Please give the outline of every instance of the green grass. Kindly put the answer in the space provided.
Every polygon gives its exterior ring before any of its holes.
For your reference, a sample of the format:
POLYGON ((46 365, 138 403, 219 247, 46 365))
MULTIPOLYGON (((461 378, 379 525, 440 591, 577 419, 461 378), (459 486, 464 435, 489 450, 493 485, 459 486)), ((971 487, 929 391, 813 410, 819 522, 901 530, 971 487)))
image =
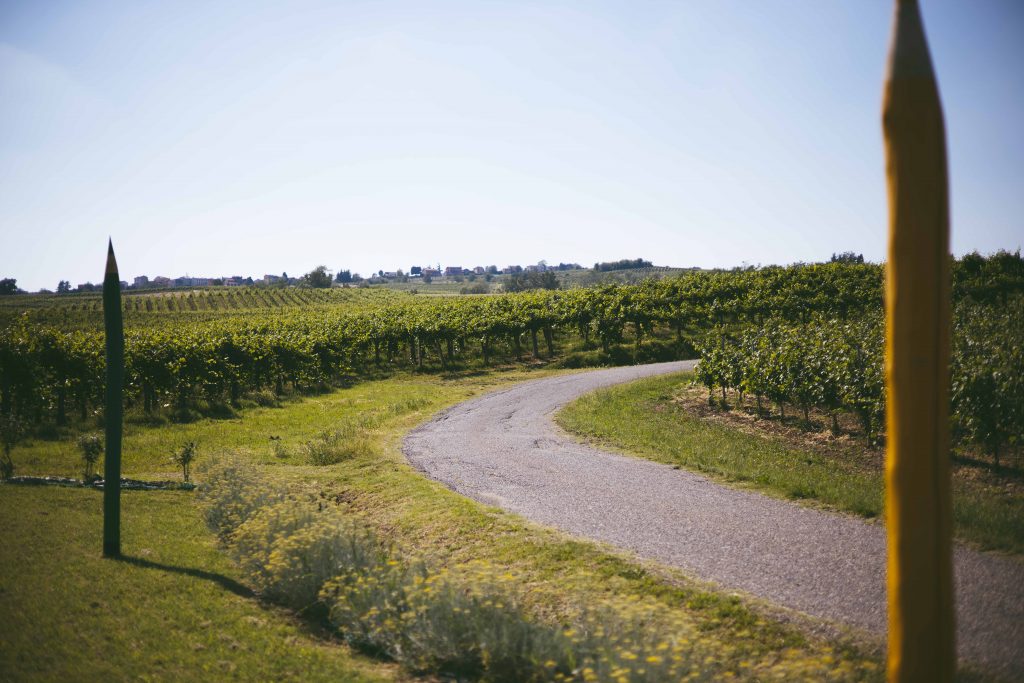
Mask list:
POLYGON ((260 605, 237 580, 241 574, 222 554, 203 525, 191 495, 183 492, 124 492, 123 562, 100 558, 102 493, 91 490, 5 486, 0 487, 0 669, 0 678, 11 681, 96 680, 318 680, 356 681, 391 680, 393 669, 352 653, 284 611, 260 605))
MULTIPOLYGON (((641 457, 694 470, 731 484, 754 488, 773 495, 809 502, 871 518, 882 516, 884 483, 881 467, 871 467, 824 453, 793 447, 773 437, 746 433, 729 426, 701 420, 673 401, 673 394, 688 377, 684 374, 647 379, 585 395, 562 410, 555 419, 566 430, 641 457)), ((956 536, 984 548, 1024 553, 1024 499, 1019 494, 959 477, 954 477, 954 522, 956 536)))
MULTIPOLYGON (((284 398, 278 407, 251 407, 224 419, 202 419, 185 423, 146 424, 138 414, 124 426, 122 470, 126 476, 157 478, 181 478, 171 461, 171 453, 192 440, 199 447, 199 462, 219 453, 237 453, 264 464, 303 464, 306 444, 319 438, 324 432, 352 422, 378 421, 397 411, 421 420, 448 404, 471 396, 498 383, 540 375, 538 371, 514 369, 501 372, 471 374, 447 379, 433 375, 400 374, 389 380, 360 382, 353 387, 315 396, 284 398)), ((68 438, 52 441, 36 438, 18 445, 11 454, 18 474, 81 476, 81 460, 75 439, 68 438)), ((101 473, 102 461, 96 466, 101 473)))
MULTIPOLYGON (((513 569, 523 578, 527 609, 541 618, 560 620, 589 596, 642 596, 660 601, 696 628, 724 654, 716 668, 747 676, 872 679, 878 675, 878 661, 844 640, 824 639, 772 618, 769 611, 733 595, 715 591, 665 567, 636 560, 595 543, 580 541, 467 499, 426 478, 407 465, 399 449, 403 434, 441 408, 503 384, 552 372, 513 370, 448 378, 402 375, 285 403, 281 407, 246 410, 241 418, 155 426, 132 425, 126 431, 124 466, 127 475, 166 478, 174 475, 169 452, 188 439, 198 443, 201 462, 216 453, 239 453, 265 466, 264 471, 282 486, 309 490, 370 522, 375 532, 402 552, 444 567, 476 559, 513 569), (337 465, 308 465, 305 444, 329 430, 355 424, 360 430, 360 448, 347 452, 337 465)), ((170 570, 99 560, 99 495, 89 491, 3 487, 0 493, 6 524, 2 538, 5 561, 2 601, 15 600, 16 627, 5 627, 3 657, 25 667, 55 639, 62 661, 49 665, 67 670, 104 666, 85 642, 110 637, 114 643, 104 649, 117 667, 152 676, 185 656, 206 621, 222 626, 238 649, 229 652, 206 643, 210 667, 224 660, 258 679, 275 678, 290 667, 288 657, 269 657, 263 670, 248 655, 268 648, 262 631, 249 633, 244 620, 215 617, 218 611, 241 610, 266 622, 273 637, 288 642, 291 632, 321 658, 307 679, 324 678, 331 663, 375 673, 350 656, 328 643, 320 645, 294 622, 219 583, 170 570), (163 637, 165 613, 184 624, 173 638, 163 637), (104 606, 102 622, 96 624, 88 606, 97 600, 104 606), (71 587, 70 609, 59 603, 59 585, 71 587), (122 638, 138 647, 120 649, 122 638)), ((218 552, 186 493, 157 492, 125 495, 126 553, 162 564, 231 577, 239 576, 218 552)), ((13 454, 20 473, 76 473, 79 459, 71 445, 38 441, 13 454)))

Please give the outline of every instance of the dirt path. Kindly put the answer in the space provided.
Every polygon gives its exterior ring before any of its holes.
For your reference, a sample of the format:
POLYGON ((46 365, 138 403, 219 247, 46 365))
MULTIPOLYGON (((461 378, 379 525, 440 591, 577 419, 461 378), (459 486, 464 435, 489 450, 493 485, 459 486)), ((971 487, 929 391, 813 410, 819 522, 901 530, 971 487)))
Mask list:
MULTIPOLYGON (((602 451, 565 437, 551 420, 553 413, 573 399, 592 390, 648 376, 693 368, 693 361, 597 370, 528 382, 456 405, 410 433, 404 444, 405 455, 418 468, 461 494, 582 537, 603 541, 684 570, 696 576, 802 612, 879 633, 885 630, 885 540, 883 527, 850 516, 819 511, 752 492, 724 487, 698 475, 659 464, 602 451)), ((959 655, 1014 679, 1024 680, 1024 561, 956 548, 959 655)))

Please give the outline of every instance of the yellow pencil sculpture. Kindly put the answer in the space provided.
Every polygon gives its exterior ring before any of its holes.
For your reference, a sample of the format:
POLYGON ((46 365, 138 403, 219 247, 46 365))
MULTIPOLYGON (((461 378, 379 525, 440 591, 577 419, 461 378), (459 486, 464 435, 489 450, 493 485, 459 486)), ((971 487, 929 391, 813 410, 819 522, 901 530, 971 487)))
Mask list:
POLYGON ((939 93, 916 0, 897 0, 895 21, 883 107, 889 206, 889 240, 886 276, 886 359, 888 446, 886 473, 888 543, 889 681, 952 681, 956 663, 951 548, 951 502, 949 460, 949 205, 944 125, 939 93))

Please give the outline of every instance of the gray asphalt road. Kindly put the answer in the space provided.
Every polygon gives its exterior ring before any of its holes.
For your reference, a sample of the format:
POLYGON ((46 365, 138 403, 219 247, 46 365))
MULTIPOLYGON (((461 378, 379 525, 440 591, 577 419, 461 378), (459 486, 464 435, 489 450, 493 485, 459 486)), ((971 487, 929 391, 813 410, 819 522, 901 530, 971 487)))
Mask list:
MULTIPOLYGON (((567 438, 552 422, 552 414, 577 396, 599 388, 644 377, 692 368, 692 361, 599 370, 532 381, 486 395, 452 407, 409 434, 403 447, 409 462, 461 494, 582 537, 599 540, 682 569, 698 577, 763 598, 775 604, 878 633, 885 631, 885 529, 850 516, 823 512, 751 492, 726 488, 698 475, 663 465, 602 451, 567 438)), ((1013 679, 1024 679, 1024 563, 1015 559, 974 552, 958 546, 955 552, 959 655, 1013 679)))

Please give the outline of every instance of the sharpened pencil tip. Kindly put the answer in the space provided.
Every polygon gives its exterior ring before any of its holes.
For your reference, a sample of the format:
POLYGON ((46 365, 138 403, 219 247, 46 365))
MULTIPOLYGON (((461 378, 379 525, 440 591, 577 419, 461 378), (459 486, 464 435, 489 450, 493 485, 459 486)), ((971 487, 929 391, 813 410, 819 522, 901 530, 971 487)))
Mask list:
POLYGON ((116 260, 113 249, 112 243, 112 239, 108 238, 108 250, 105 274, 116 274, 118 273, 116 260))

